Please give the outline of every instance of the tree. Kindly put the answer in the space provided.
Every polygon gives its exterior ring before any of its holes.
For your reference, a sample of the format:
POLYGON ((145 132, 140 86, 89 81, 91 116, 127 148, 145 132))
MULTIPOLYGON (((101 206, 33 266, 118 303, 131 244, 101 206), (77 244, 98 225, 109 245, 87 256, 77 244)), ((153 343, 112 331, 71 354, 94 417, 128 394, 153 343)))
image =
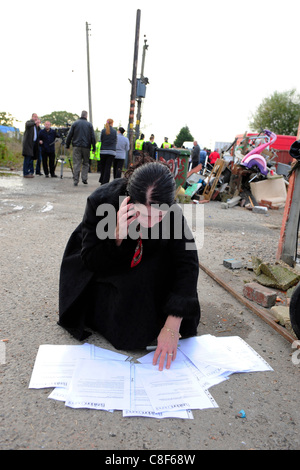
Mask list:
POLYGON ((45 115, 40 118, 42 122, 49 121, 50 121, 52 125, 60 127, 60 126, 64 127, 67 123, 71 124, 79 118, 80 117, 76 114, 71 113, 64 111, 55 111, 50 114, 45 115))
POLYGON ((14 127, 13 124, 13 122, 15 119, 10 113, 4 112, 0 112, 0 125, 10 127, 14 127))
POLYGON ((283 135, 297 135, 297 131, 300 117, 300 95, 296 93, 296 88, 282 93, 276 91, 270 96, 264 99, 252 116, 252 120, 249 124, 252 131, 259 132, 263 129, 268 129, 276 134, 283 135))
POLYGON ((188 127, 189 126, 183 126, 180 131, 176 137, 174 144, 177 147, 182 147, 184 141, 194 141, 194 137, 192 136, 188 127))

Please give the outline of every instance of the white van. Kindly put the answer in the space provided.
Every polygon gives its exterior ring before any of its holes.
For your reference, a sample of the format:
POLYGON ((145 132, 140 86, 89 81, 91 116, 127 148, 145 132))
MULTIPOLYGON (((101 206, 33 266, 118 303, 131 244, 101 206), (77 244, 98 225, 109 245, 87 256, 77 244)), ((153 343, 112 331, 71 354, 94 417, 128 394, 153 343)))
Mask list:
POLYGON ((186 149, 191 150, 193 149, 194 145, 193 140, 192 142, 190 141, 187 141, 183 142, 182 146, 186 149))

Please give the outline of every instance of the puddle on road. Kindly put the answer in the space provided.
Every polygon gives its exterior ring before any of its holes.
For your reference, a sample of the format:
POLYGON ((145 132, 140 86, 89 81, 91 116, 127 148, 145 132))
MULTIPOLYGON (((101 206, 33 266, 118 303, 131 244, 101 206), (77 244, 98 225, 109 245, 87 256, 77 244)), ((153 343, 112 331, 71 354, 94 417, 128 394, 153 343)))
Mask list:
POLYGON ((0 188, 11 189, 17 189, 22 187, 24 182, 22 178, 18 175, 14 174, 0 172, 0 188))

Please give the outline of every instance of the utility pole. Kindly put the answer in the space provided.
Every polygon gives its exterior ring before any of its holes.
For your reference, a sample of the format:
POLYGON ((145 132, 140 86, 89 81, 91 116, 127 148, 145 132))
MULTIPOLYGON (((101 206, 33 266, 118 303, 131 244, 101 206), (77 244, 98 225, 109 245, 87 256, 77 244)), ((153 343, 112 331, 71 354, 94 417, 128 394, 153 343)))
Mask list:
POLYGON ((128 167, 132 163, 133 145, 133 126, 135 106, 136 97, 136 93, 137 79, 136 80, 137 70, 138 52, 139 40, 140 24, 141 10, 137 9, 136 22, 135 41, 134 50, 133 67, 131 85, 130 109, 129 116, 129 120, 128 131, 130 147, 128 157, 128 167))
POLYGON ((88 84, 88 89, 89 109, 89 120, 93 125, 92 110, 91 90, 90 70, 90 66, 89 49, 89 34, 90 28, 89 30, 90 23, 89 25, 87 21, 86 23, 86 34, 87 54, 87 64, 88 84))
POLYGON ((136 129, 136 138, 139 138, 140 131, 141 111, 142 99, 145 98, 146 86, 149 83, 148 78, 144 77, 144 71, 145 59, 146 51, 148 48, 147 41, 146 37, 144 40, 143 53, 142 58, 141 73, 139 81, 139 85, 138 90, 139 92, 136 99, 138 104, 137 107, 136 129))

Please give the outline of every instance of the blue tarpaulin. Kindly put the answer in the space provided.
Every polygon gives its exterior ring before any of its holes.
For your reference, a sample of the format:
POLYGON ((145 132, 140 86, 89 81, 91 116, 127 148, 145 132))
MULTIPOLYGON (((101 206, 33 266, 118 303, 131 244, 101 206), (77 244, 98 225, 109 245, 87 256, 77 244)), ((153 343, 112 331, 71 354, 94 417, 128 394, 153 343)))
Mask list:
POLYGON ((20 130, 15 127, 1 126, 0 127, 0 132, 4 133, 2 134, 7 134, 9 132, 15 132, 19 135, 20 130))
POLYGON ((4 133, 11 132, 19 132, 19 129, 12 127, 11 127, 0 125, 0 132, 4 133))

